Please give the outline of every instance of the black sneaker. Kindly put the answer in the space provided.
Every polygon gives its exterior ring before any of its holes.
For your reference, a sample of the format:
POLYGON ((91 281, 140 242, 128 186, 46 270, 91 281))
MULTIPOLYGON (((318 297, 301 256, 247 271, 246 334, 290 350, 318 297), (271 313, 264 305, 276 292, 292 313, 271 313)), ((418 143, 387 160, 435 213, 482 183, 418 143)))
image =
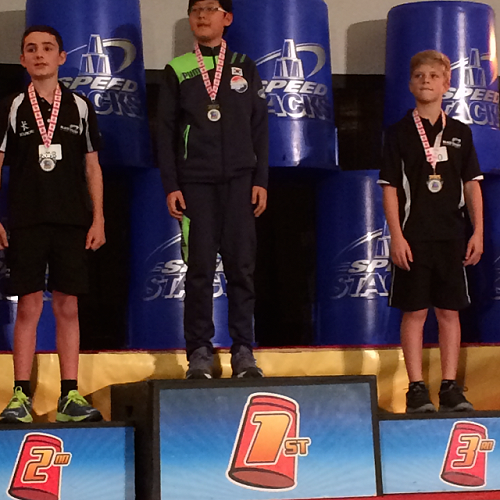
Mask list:
POLYGON ((231 355, 231 364, 233 372, 231 377, 240 378, 261 378, 264 376, 262 370, 256 366, 256 361, 251 351, 248 347, 241 345, 236 352, 231 355))
POLYGON ((60 398, 58 404, 56 419, 57 422, 67 423, 70 422, 97 422, 102 420, 103 418, 100 412, 91 406, 83 396, 81 396, 77 390, 71 390, 65 398, 60 398))
POLYGON ((32 406, 32 400, 22 391, 21 387, 16 387, 12 398, 0 415, 0 422, 8 424, 15 424, 19 423, 28 424, 33 422, 33 418, 31 414, 32 406))
POLYGON ((186 373, 186 379, 212 379, 212 375, 213 355, 211 351, 208 347, 201 347, 192 352, 192 353, 189 357, 189 368, 186 373))
POLYGON ((421 383, 413 383, 409 385, 408 393, 407 391, 406 396, 406 413, 433 413, 437 411, 435 407, 430 399, 428 390, 424 383, 421 383))
POLYGON ((473 411, 474 409, 472 404, 467 400, 463 394, 463 389, 454 381, 443 388, 442 385, 439 394, 439 411, 444 412, 458 412, 473 411))

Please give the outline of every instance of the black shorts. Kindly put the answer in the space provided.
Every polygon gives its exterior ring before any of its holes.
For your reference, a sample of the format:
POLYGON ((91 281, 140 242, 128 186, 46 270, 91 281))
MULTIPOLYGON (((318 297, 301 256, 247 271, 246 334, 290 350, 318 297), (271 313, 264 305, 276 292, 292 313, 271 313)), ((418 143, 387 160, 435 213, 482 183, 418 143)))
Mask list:
POLYGON ((10 270, 10 277, 7 289, 8 295, 15 295, 20 296, 47 289, 51 292, 55 290, 70 295, 80 295, 88 292, 89 285, 88 266, 88 252, 85 248, 87 229, 83 227, 62 225, 52 225, 43 224, 22 228, 10 230, 9 244, 7 255, 7 263, 10 270), (49 272, 48 282, 46 287, 46 276, 47 264, 49 272))
POLYGON ((414 263, 410 263, 410 271, 405 271, 393 265, 392 282, 389 297, 389 305, 408 312, 426 309, 433 307, 450 310, 460 310, 470 305, 467 280, 463 261, 465 257, 466 245, 465 240, 451 240, 447 241, 415 242, 410 243, 414 263))

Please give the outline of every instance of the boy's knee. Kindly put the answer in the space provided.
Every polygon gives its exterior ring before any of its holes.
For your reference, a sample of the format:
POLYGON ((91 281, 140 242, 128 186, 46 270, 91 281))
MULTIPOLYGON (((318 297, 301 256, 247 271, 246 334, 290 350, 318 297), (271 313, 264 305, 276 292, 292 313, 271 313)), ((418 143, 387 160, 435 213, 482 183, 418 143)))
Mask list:
POLYGON ((52 306, 55 318, 57 319, 63 319, 70 320, 78 318, 78 306, 77 297, 73 296, 66 295, 55 292, 53 296, 52 306))
POLYGON ((43 299, 42 292, 37 292, 29 294, 22 296, 19 300, 17 310, 17 317, 21 319, 31 319, 38 318, 42 312, 43 304, 43 299))
POLYGON ((427 309, 420 309, 422 310, 404 312, 403 317, 406 321, 425 321, 427 317, 428 311, 427 309))
POLYGON ((435 313, 439 323, 439 321, 452 322, 459 321, 459 312, 455 310, 451 310, 445 309, 435 308, 435 313))

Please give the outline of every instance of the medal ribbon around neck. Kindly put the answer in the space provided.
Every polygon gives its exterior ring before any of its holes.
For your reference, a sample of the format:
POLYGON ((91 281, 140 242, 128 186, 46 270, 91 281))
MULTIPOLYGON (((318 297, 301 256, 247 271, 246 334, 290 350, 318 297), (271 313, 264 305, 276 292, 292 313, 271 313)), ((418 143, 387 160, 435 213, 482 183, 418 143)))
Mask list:
POLYGON ((225 41, 226 40, 222 40, 217 66, 216 67, 213 85, 211 84, 208 72, 206 68, 200 48, 198 43, 195 43, 195 52, 200 70, 208 95, 213 103, 216 99, 221 81, 223 67, 225 59, 227 45, 225 41))
POLYGON ((47 131, 43 117, 39 107, 33 83, 30 83, 28 90, 29 97, 33 111, 42 140, 46 149, 48 149, 51 145, 55 130, 60 109, 62 93, 59 84, 57 85, 54 96, 54 100, 52 106, 52 111, 49 123, 49 127, 47 131))
POLYGON ((431 148, 422 122, 417 109, 414 109, 412 115, 423 146, 425 151, 426 159, 431 165, 435 175, 436 171, 437 159, 433 151, 437 148, 441 146, 442 139, 445 127, 446 127, 446 114, 441 110, 442 125, 442 129, 436 138, 434 145, 434 148, 431 148))

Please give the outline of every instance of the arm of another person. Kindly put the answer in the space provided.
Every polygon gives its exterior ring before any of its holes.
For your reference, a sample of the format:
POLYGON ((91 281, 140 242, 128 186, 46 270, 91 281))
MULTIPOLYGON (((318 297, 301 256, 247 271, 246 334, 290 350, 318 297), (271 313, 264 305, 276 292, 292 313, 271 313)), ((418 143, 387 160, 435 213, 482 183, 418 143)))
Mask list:
POLYGON ((87 234, 86 245, 86 249, 96 250, 106 243, 104 225, 103 202, 103 184, 102 173, 98 158, 98 153, 95 151, 85 154, 87 184, 93 208, 93 222, 87 234))
POLYGON ((465 266, 472 265, 476 265, 479 261, 483 252, 483 205, 481 189, 479 181, 475 180, 472 180, 465 183, 464 188, 466 204, 474 230, 472 235, 468 242, 464 264, 465 266))
POLYGON ((180 111, 180 86, 178 78, 173 68, 168 64, 164 70, 163 79, 160 88, 158 111, 158 153, 159 167, 163 185, 166 195, 167 205, 170 215, 181 222, 186 206, 183 195, 178 183, 176 165, 180 111))
MULTIPOLYGON (((2 250, 8 247, 8 241, 6 231, 3 225, 3 224, 0 223, 0 250, 2 250)), ((1 184, 1 175, 5 154, 4 152, 0 152, 0 186, 1 184)))
POLYGON ((254 150, 257 161, 256 171, 253 182, 252 195, 252 204, 255 205, 254 214, 257 218, 267 209, 267 194, 269 159, 269 141, 267 101, 262 82, 256 67, 254 65, 251 87, 253 93, 252 128, 252 138, 254 150))

